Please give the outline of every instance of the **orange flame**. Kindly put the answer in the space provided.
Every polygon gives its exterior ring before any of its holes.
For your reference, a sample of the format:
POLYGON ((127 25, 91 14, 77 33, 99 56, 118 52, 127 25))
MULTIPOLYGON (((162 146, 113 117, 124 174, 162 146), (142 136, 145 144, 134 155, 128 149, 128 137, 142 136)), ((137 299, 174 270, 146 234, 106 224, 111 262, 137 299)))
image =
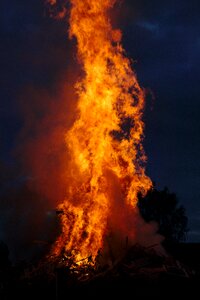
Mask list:
POLYGON ((121 31, 113 30, 108 15, 108 11, 114 4, 116 0, 71 0, 70 23, 70 37, 77 38, 78 57, 83 67, 84 75, 76 84, 78 99, 76 120, 71 128, 66 134, 66 145, 71 157, 66 181, 67 199, 57 207, 61 212, 62 233, 55 243, 53 250, 53 255, 58 256, 62 253, 73 252, 76 262, 89 256, 96 257, 99 249, 103 247, 104 239, 108 229, 109 221, 112 217, 113 205, 117 207, 118 193, 123 200, 123 207, 134 215, 137 210, 137 196, 139 192, 145 194, 151 185, 151 180, 145 175, 144 164, 146 158, 141 144, 144 125, 141 119, 144 106, 144 93, 138 83, 136 76, 131 67, 131 62, 126 56, 121 44, 121 31))

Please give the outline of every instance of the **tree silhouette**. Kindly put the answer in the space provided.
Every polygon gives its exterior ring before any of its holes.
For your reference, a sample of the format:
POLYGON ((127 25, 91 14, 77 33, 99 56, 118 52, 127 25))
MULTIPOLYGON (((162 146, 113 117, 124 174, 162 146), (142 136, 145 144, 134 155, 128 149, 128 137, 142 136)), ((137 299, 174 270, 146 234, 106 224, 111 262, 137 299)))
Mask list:
POLYGON ((159 228, 158 232, 165 237, 165 244, 183 241, 186 239, 186 235, 188 231, 188 219, 185 212, 185 208, 181 205, 178 204, 177 197, 175 193, 170 193, 167 187, 163 190, 159 191, 154 187, 150 189, 145 197, 139 196, 138 206, 142 216, 146 222, 155 221, 158 223, 159 228))

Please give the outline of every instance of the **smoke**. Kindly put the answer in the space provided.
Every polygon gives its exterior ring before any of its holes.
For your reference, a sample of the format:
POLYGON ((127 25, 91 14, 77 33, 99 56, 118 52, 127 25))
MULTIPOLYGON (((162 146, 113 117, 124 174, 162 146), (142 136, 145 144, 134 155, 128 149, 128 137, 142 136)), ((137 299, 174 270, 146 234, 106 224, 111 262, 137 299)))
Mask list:
MULTIPOLYGON (((0 237, 9 247, 11 260, 16 261, 24 259, 29 260, 47 251, 56 237, 59 228, 55 211, 58 203, 65 198, 65 179, 68 162, 65 144, 65 135, 67 130, 73 122, 76 101, 76 97, 72 87, 76 81, 80 71, 76 68, 74 56, 73 43, 68 45, 66 29, 66 23, 59 22, 43 15, 44 8, 36 2, 29 4, 36 8, 28 21, 26 17, 23 26, 16 34, 18 45, 16 57, 17 65, 14 70, 20 71, 20 76, 14 81, 13 85, 17 84, 17 89, 13 92, 17 109, 16 113, 21 127, 16 135, 12 152, 14 159, 11 165, 0 165, 0 183, 1 187, 0 196, 0 237)), ((24 9, 27 14, 27 6, 24 9)), ((12 119, 10 125, 12 128, 12 119)))
MULTIPOLYGON (((17 168, 7 167, 1 168, 1 183, 4 188, 4 193, 0 196, 1 226, 1 239, 8 245, 12 260, 17 261, 24 259, 30 260, 42 253, 47 252, 57 235, 59 228, 56 215, 56 208, 59 202, 65 198, 66 194, 65 178, 68 168, 68 156, 65 144, 65 137, 66 131, 73 121, 73 114, 75 102, 73 92, 69 83, 59 83, 55 91, 50 93, 50 92, 37 86, 25 87, 20 102, 23 125, 16 140, 15 156, 17 163, 17 168)), ((67 76, 72 80, 74 78, 67 76)))
POLYGON ((110 214, 108 218, 108 227, 104 242, 103 256, 108 260, 107 263, 111 258, 112 263, 124 255, 129 248, 136 244, 138 244, 145 247, 149 247, 153 246, 157 251, 163 254, 165 253, 163 247, 162 249, 161 243, 165 238, 158 233, 158 226, 156 222, 152 222, 146 223, 141 216, 137 207, 133 209, 133 208, 127 205, 124 200, 124 196, 121 190, 121 186, 117 177, 112 171, 108 171, 106 175, 107 175, 109 199, 111 199, 111 205, 110 214))
POLYGON ((15 167, 2 165, 0 174, 2 187, 0 198, 1 228, 1 232, 0 239, 7 243, 11 253, 11 258, 15 261, 23 259, 30 259, 47 250, 56 237, 56 233, 58 229, 57 219, 55 211, 58 203, 65 198, 65 179, 68 162, 68 156, 66 152, 65 141, 65 134, 67 129, 73 120, 73 99, 74 95, 70 91, 71 89, 67 83, 60 93, 49 94, 49 92, 40 89, 36 87, 30 87, 25 89, 21 102, 22 112, 24 123, 17 140, 17 144, 14 152, 17 163, 15 167))
POLYGON ((48 249, 52 240, 58 229, 57 221, 52 212, 51 216, 47 210, 47 203, 46 199, 32 190, 25 184, 20 187, 14 188, 7 193, 1 196, 1 204, 0 209, 2 217, 1 218, 1 239, 7 244, 10 251, 10 257, 13 262, 17 262, 21 260, 25 260, 36 259, 40 255, 44 254, 48 249))
MULTIPOLYGON (((31 258, 38 253, 42 253, 41 249, 47 251, 57 235, 59 231, 56 214, 56 207, 66 196, 66 176, 69 169, 68 162, 68 155, 65 143, 65 135, 67 130, 72 124, 74 119, 75 103, 75 96, 71 87, 73 84, 73 77, 76 73, 74 68, 73 75, 69 65, 68 70, 68 74, 65 74, 68 82, 61 81, 55 85, 54 89, 47 90, 39 87, 26 87, 23 92, 20 102, 21 110, 24 122, 17 139, 17 146, 15 150, 15 154, 20 165, 20 169, 21 177, 24 178, 24 183, 21 189, 13 199, 11 204, 12 210, 11 217, 14 221, 14 224, 18 222, 16 238, 8 243, 17 250, 18 254, 14 254, 15 258, 22 258, 25 253, 28 253, 27 258, 31 258)), ((13 224, 9 224, 7 231, 9 238, 12 237, 12 232, 13 224)))
POLYGON ((65 134, 73 119, 73 114, 69 112, 72 110, 73 102, 72 100, 73 96, 68 85, 60 94, 49 95, 45 92, 41 91, 36 91, 29 89, 27 93, 31 95, 31 103, 28 104, 23 101, 23 113, 25 116, 25 123, 18 139, 19 143, 17 151, 19 155, 24 171, 32 177, 30 185, 40 193, 48 198, 54 206, 63 198, 65 192, 64 179, 68 163, 68 158, 65 145, 65 134))

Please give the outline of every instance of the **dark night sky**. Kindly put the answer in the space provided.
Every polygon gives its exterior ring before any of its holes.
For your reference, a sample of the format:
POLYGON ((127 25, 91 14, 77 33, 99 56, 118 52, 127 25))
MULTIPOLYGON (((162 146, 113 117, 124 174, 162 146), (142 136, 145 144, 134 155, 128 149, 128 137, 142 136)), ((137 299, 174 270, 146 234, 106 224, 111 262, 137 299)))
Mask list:
MULTIPOLYGON (((147 171, 158 188, 168 187, 170 191, 176 193, 180 203, 186 207, 189 220, 190 233, 187 240, 200 242, 200 162, 199 158, 200 148, 200 141, 199 137, 200 123, 199 111, 200 77, 199 58, 200 48, 200 5, 198 0, 176 0, 170 1, 150 0, 125 0, 117 14, 121 17, 121 28, 123 32, 123 44, 129 57, 137 61, 134 66, 142 86, 149 89, 154 96, 148 96, 145 117, 146 126, 145 135, 145 150, 148 157, 147 171)), ((42 89, 50 89, 55 86, 61 76, 66 70, 68 63, 65 58, 65 54, 71 46, 66 38, 66 29, 63 21, 58 21, 45 17, 43 1, 35 0, 1 0, 0 5, 0 79, 1 86, 0 93, 0 154, 1 158, 0 163, 0 185, 3 189, 12 179, 7 180, 6 173, 10 169, 14 168, 16 161, 12 154, 17 142, 17 136, 23 125, 19 107, 20 97, 25 87, 30 86, 42 89)), ((0 230, 0 239, 3 238, 3 226, 0 230)))

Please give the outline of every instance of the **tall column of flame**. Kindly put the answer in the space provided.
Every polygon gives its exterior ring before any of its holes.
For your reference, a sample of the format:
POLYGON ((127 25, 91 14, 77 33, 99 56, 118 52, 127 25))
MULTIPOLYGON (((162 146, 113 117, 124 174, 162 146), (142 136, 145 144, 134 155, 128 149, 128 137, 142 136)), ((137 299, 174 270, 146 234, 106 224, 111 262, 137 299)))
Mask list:
POLYGON ((66 253, 73 252, 76 262, 90 255, 95 258, 99 249, 103 247, 104 238, 108 227, 109 218, 112 218, 112 201, 109 190, 117 188, 123 196, 124 205, 134 214, 136 208, 138 192, 145 193, 151 185, 151 181, 145 174, 143 163, 146 159, 142 147, 141 142, 143 135, 143 123, 141 119, 144 105, 144 94, 138 83, 136 76, 131 67, 130 60, 126 57, 121 44, 121 31, 113 30, 108 15, 108 11, 114 4, 115 0, 71 0, 70 23, 70 37, 75 37, 77 40, 78 58, 83 67, 84 74, 82 78, 76 85, 78 97, 77 112, 77 117, 72 127, 66 134, 66 143, 70 157, 70 166, 66 183, 67 189, 67 199, 58 207, 62 212, 61 217, 62 231, 53 248, 53 254, 57 256, 64 252, 66 253), (113 175, 118 180, 114 181, 119 186, 111 185, 110 179, 113 175), (126 122, 132 125, 127 131, 121 129, 126 122))

